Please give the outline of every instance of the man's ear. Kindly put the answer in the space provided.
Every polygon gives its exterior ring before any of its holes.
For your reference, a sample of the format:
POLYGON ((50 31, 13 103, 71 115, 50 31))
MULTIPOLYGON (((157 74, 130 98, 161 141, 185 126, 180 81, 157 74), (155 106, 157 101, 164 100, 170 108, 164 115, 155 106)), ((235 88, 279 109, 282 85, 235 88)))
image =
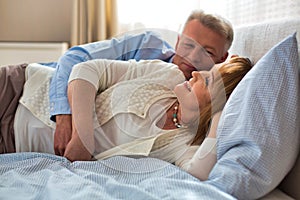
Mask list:
POLYGON ((222 58, 221 56, 221 62, 224 62, 227 58, 229 54, 227 51, 223 56, 222 58))

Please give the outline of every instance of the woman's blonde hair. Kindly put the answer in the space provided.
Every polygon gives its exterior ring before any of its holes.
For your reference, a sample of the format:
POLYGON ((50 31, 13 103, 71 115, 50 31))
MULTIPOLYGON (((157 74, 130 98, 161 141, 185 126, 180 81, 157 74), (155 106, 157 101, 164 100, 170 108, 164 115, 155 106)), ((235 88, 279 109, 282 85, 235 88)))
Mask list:
POLYGON ((183 28, 185 28, 188 22, 189 22, 195 19, 196 20, 197 20, 204 26, 225 37, 227 42, 225 43, 227 44, 226 47, 227 51, 229 49, 232 43, 234 35, 234 32, 231 23, 227 20, 221 16, 218 15, 208 14, 201 10, 194 10, 189 16, 183 28))
POLYGON ((197 145, 201 144, 205 137, 209 129, 210 123, 213 115, 223 109, 229 97, 235 88, 245 75, 249 72, 252 67, 252 63, 248 58, 238 57, 233 57, 226 62, 221 64, 218 69, 219 75, 218 77, 214 79, 214 85, 212 90, 210 91, 211 95, 211 101, 205 108, 200 111, 200 118, 197 133, 192 143, 197 145))

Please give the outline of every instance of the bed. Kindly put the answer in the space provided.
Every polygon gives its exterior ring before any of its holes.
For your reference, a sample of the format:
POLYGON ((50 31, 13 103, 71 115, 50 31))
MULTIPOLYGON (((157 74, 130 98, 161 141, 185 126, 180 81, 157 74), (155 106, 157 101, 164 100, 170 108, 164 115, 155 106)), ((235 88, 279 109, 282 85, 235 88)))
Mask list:
POLYGON ((218 131, 218 160, 211 172, 208 181, 200 181, 186 172, 171 164, 154 158, 142 157, 117 156, 104 160, 88 162, 84 161, 70 162, 64 158, 49 154, 29 152, 5 154, 0 155, 0 199, 144 199, 300 199, 300 193, 297 187, 300 180, 299 144, 300 136, 299 126, 300 122, 299 73, 299 44, 300 20, 285 20, 236 28, 234 41, 230 53, 249 57, 255 64, 253 68, 239 84, 226 104, 219 122, 218 131))

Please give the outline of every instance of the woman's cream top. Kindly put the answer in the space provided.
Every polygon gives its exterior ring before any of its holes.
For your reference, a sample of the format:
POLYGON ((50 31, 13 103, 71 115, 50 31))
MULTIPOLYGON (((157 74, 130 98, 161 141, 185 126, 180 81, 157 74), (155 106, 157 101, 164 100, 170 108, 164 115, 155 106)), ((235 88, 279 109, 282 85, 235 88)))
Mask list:
MULTIPOLYGON (((92 83, 98 92, 96 99, 93 125, 95 131, 96 151, 94 155, 96 159, 102 159, 117 155, 138 155, 151 156, 189 168, 187 164, 195 156, 195 152, 206 149, 215 157, 215 139, 206 139, 201 148, 189 145, 196 133, 196 127, 182 128, 171 130, 163 130, 156 126, 158 120, 162 118, 167 109, 175 102, 175 96, 172 90, 175 85, 184 81, 184 77, 180 70, 175 65, 156 60, 152 61, 143 61, 137 62, 133 60, 128 62, 104 60, 94 60, 89 62, 75 66, 70 76, 70 81, 77 79, 82 79, 92 83)), ((19 113, 16 117, 16 125, 17 133, 16 141, 21 147, 23 142, 31 139, 21 137, 21 133, 26 131, 26 127, 33 127, 38 119, 43 122, 45 130, 51 128, 48 134, 44 133, 39 125, 40 132, 34 131, 35 135, 31 135, 32 138, 41 138, 41 143, 53 143, 53 133, 55 126, 50 120, 48 111, 49 105, 48 94, 49 82, 51 75, 51 70, 33 70, 34 67, 29 66, 27 70, 31 77, 25 84, 24 95, 21 100, 21 104, 19 113), (26 123, 21 123, 20 119, 26 115, 28 119, 26 123), (35 134, 44 135, 40 137, 35 134)), ((38 149, 38 151, 47 152, 51 150, 38 149)), ((32 147, 26 147, 30 150, 35 149, 32 147)), ((37 143, 33 143, 27 146, 33 146, 37 143)), ((49 149, 52 145, 46 145, 49 149)), ((40 144, 38 148, 43 148, 40 144)), ((23 151, 27 149, 19 148, 23 151)), ((30 136, 27 132, 26 137, 30 136)))

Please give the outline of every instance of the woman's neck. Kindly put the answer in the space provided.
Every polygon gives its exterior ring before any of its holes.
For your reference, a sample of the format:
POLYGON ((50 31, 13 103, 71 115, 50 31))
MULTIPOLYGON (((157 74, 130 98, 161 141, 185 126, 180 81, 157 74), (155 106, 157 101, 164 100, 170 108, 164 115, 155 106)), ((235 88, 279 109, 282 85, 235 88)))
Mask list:
POLYGON ((167 130, 176 129, 180 127, 179 119, 178 114, 179 116, 179 110, 180 106, 177 100, 176 102, 171 105, 169 109, 168 109, 163 117, 158 121, 157 126, 165 130, 167 130))

